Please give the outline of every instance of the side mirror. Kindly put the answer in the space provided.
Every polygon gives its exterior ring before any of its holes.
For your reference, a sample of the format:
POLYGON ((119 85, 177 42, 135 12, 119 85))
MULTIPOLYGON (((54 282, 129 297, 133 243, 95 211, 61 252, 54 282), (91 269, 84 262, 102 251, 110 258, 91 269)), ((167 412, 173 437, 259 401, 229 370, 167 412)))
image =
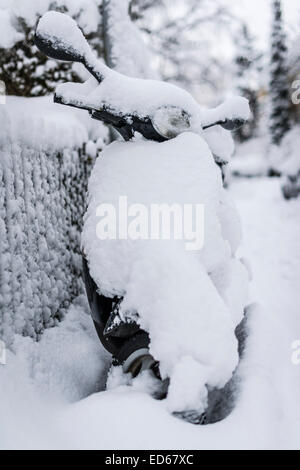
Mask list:
POLYGON ((219 125, 225 129, 229 131, 233 131, 237 130, 245 124, 250 117, 251 113, 248 100, 242 97, 234 97, 227 100, 223 103, 214 109, 206 110, 203 119, 203 128, 204 130, 214 126, 219 125))
POLYGON ((76 22, 69 16, 55 11, 50 11, 44 15, 40 20, 37 27, 35 39, 35 43, 39 49, 49 57, 58 60, 76 62, 83 62, 85 56, 89 51, 89 46, 81 31, 78 27, 76 22))
POLYGON ((107 71, 105 66, 100 64, 95 57, 89 45, 82 32, 75 21, 68 15, 54 11, 49 11, 41 18, 38 24, 35 37, 35 44, 39 50, 49 57, 58 60, 82 63, 87 69, 96 79, 101 84, 107 71))

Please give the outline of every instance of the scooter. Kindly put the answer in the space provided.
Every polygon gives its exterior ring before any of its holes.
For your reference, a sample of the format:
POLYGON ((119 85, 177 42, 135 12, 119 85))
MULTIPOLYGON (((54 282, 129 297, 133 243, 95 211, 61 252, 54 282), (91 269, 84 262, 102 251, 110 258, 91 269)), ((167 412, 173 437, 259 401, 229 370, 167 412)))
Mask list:
MULTIPOLYGON (((138 134, 145 140, 161 143, 169 141, 185 132, 203 132, 214 127, 232 131, 236 130, 246 122, 249 111, 246 100, 239 98, 211 110, 202 110, 189 93, 169 84, 155 81, 134 79, 115 72, 95 57, 81 31, 69 16, 55 12, 49 12, 41 18, 36 31, 35 43, 41 52, 53 59, 80 63, 85 67, 93 78, 84 84, 72 84, 62 85, 57 88, 54 98, 54 102, 88 111, 91 117, 113 127, 127 143, 138 134), (141 88, 147 104, 143 109, 137 100, 141 88), (122 93, 128 94, 126 103, 122 99, 122 93)), ((92 316, 98 336, 103 346, 113 357, 113 366, 121 366, 125 375, 129 374, 134 378, 149 370, 162 384, 156 398, 165 398, 168 392, 168 379, 162 378, 160 372, 160 363, 151 355, 149 346, 151 339, 148 332, 142 329, 138 321, 133 319, 125 320, 120 313, 120 307, 123 299, 120 295, 110 296, 103 295, 100 288, 90 274, 89 261, 85 255, 83 261, 83 275, 92 316)), ((234 377, 222 390, 209 390, 207 412, 199 414, 188 411, 176 414, 194 424, 212 423, 221 419, 230 412, 232 405, 228 404, 228 397, 232 395, 235 384, 234 377)), ((239 346, 239 353, 242 358, 245 345, 246 333, 246 318, 236 330, 239 346)), ((216 163, 223 174, 227 159, 213 151, 216 163)))

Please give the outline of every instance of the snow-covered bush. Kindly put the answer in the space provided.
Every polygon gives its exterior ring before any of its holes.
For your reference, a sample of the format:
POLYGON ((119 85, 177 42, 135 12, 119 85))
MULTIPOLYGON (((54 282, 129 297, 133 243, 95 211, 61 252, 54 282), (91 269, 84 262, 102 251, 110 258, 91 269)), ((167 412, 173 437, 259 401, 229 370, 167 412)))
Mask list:
POLYGON ((93 147, 92 143, 85 145, 91 139, 96 139, 93 123, 89 134, 86 125, 79 120, 74 112, 66 111, 62 108, 60 113, 46 98, 32 99, 9 98, 6 106, 0 107, 0 119, 3 125, 0 130, 0 325, 0 337, 9 345, 15 332, 38 339, 45 328, 54 326, 62 316, 66 307, 81 290, 80 276, 81 272, 80 234, 85 204, 88 178, 92 163, 92 159, 85 150, 93 147))
POLYGON ((79 80, 78 75, 71 64, 50 60, 38 51, 34 44, 35 27, 39 17, 49 10, 55 10, 66 12, 76 20, 91 44, 102 55, 102 40, 101 27, 100 0, 0 0, 0 79, 5 82, 7 94, 21 96, 41 96, 53 91, 57 83, 68 80, 79 80))
POLYGON ((246 142, 238 147, 238 155, 233 158, 230 162, 227 171, 228 181, 230 181, 231 176, 236 177, 247 178, 262 177, 267 175, 268 171, 266 159, 263 157, 258 149, 261 148, 267 148, 266 142, 261 138, 256 138, 246 142))
MULTIPOLYGON (((54 10, 66 13, 73 17, 78 23, 89 43, 95 50, 98 56, 104 58, 109 65, 131 75, 153 76, 151 70, 151 60, 140 36, 138 29, 130 19, 136 19, 135 13, 130 17, 132 3, 128 0, 117 1, 113 0, 81 0, 0 0, 0 79, 5 82, 7 95, 28 96, 41 96, 51 93, 59 82, 72 81, 81 81, 81 71, 78 67, 66 62, 60 62, 49 59, 38 51, 34 44, 34 37, 36 25, 40 17, 49 10, 54 10)), ((134 3, 133 11, 142 11, 148 6, 139 0, 134 3)))
POLYGON ((273 147, 270 155, 271 165, 275 172, 282 176, 283 180, 284 180, 282 188, 284 196, 287 199, 298 197, 300 193, 300 127, 296 125, 290 132, 285 135, 280 147, 273 147))

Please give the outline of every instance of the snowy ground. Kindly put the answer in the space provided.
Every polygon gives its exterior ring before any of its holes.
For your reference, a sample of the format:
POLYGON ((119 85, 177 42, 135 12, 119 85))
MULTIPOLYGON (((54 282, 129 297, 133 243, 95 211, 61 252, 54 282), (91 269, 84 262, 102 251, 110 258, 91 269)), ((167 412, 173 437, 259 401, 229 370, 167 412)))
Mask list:
POLYGON ((251 317, 247 354, 241 370, 242 392, 235 410, 224 422, 206 427, 196 427, 173 418, 167 413, 164 403, 155 401, 138 388, 133 390, 125 386, 108 392, 102 392, 109 360, 101 348, 93 330, 84 299, 80 299, 73 305, 67 318, 59 327, 46 332, 38 345, 29 339, 16 338, 15 354, 9 353, 6 366, 0 366, 0 448, 55 449, 235 449, 243 448, 268 449, 300 448, 300 367, 292 364, 292 342, 300 339, 299 292, 300 264, 299 238, 300 220, 300 201, 283 202, 280 192, 280 185, 277 179, 252 179, 233 181, 230 191, 236 200, 243 220, 244 232, 243 254, 251 260, 253 271, 252 297, 261 304, 251 317))

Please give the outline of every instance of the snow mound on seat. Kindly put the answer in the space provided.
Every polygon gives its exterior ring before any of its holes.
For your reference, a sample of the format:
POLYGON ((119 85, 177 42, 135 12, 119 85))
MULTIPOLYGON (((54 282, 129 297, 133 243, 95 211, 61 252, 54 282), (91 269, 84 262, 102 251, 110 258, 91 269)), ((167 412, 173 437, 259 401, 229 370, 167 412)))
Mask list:
POLYGON ((172 401, 184 411, 195 407, 201 411, 205 407, 206 385, 221 387, 225 385, 238 363, 237 342, 234 333, 235 328, 242 318, 247 292, 247 274, 243 265, 233 257, 240 240, 239 218, 229 216, 230 211, 236 212, 224 192, 220 172, 206 143, 200 136, 190 133, 186 133, 161 145, 154 142, 135 141, 130 143, 114 143, 108 147, 97 161, 89 185, 90 200, 82 240, 83 247, 89 262, 91 274, 104 294, 124 296, 121 313, 125 316, 138 312, 140 325, 150 333, 152 354, 160 362, 163 375, 171 377, 172 401), (152 204, 203 204, 205 209, 203 250, 186 251, 185 240, 150 240, 124 240, 118 239, 98 240, 96 233, 98 223, 97 210, 102 204, 109 204, 118 209, 119 196, 127 196, 128 205, 139 203, 150 209, 152 204), (185 368, 175 367, 182 362, 189 365, 190 371, 182 376, 182 381, 187 377, 193 381, 176 391, 176 384, 180 384, 180 372, 185 368), (184 390, 194 390, 193 395, 183 393, 184 390), (228 227, 233 219, 234 227, 228 227), (180 399, 175 398, 177 392, 180 399))

